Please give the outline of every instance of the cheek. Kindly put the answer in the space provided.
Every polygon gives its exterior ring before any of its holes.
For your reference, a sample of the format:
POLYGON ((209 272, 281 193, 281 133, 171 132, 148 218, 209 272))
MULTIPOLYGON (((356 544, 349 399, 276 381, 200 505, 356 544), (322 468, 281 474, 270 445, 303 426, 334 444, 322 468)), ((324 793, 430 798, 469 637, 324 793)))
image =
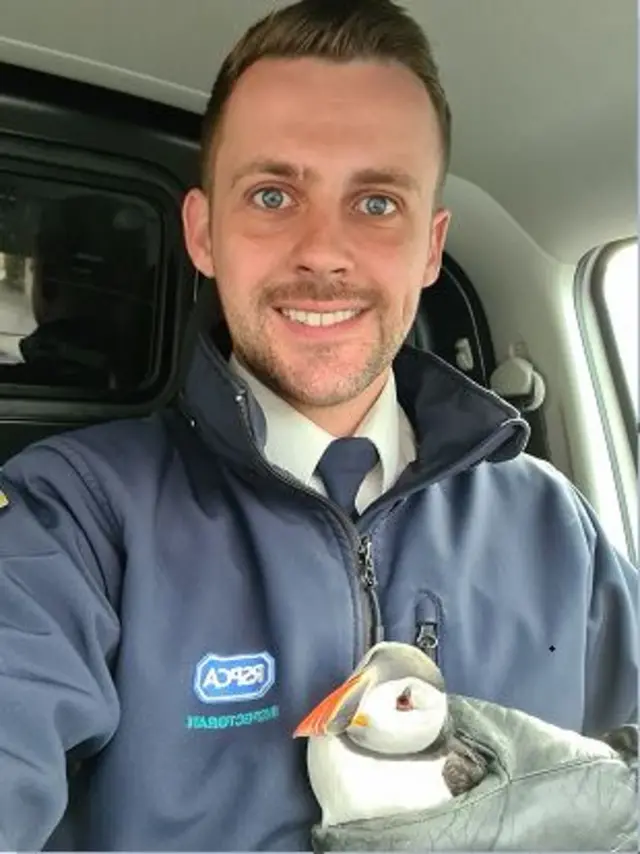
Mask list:
POLYGON ((213 234, 213 253, 216 260, 216 272, 220 289, 228 292, 227 296, 230 302, 245 303, 257 292, 261 285, 273 282, 277 275, 278 266, 284 252, 280 241, 262 234, 251 233, 238 218, 230 217, 219 222, 213 234))
POLYGON ((418 285, 413 288, 407 293, 404 305, 403 318, 407 332, 414 321, 419 308, 420 298, 422 291, 422 286, 418 285))
POLYGON ((377 239, 371 240, 363 250, 361 257, 374 279, 384 283, 391 296, 395 296, 398 302, 408 302, 412 304, 416 301, 424 284, 425 269, 428 261, 430 244, 428 226, 418 229, 414 226, 405 230, 381 235, 377 239), (422 234, 426 235, 423 239, 422 234))
POLYGON ((417 264, 415 258, 400 249, 385 259, 380 259, 380 263, 371 265, 370 269, 373 280, 378 282, 385 292, 385 307, 389 314, 406 323, 412 321, 417 309, 423 286, 423 268, 417 264))

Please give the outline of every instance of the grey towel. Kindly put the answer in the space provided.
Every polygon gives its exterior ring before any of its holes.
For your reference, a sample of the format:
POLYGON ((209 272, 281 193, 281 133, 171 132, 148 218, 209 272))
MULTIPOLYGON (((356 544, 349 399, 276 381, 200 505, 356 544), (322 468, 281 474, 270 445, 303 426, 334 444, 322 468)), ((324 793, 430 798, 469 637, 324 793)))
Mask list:
POLYGON ((451 695, 450 706, 458 739, 488 759, 488 774, 473 790, 458 796, 446 805, 421 812, 350 823, 328 828, 314 827, 313 838, 315 851, 371 851, 382 850, 447 851, 532 850, 545 851, 639 851, 638 753, 628 749, 630 731, 637 747, 637 729, 626 727, 623 740, 610 733, 605 740, 591 739, 547 724, 522 712, 477 700, 451 695), (621 741, 626 747, 626 751, 616 749, 621 741))

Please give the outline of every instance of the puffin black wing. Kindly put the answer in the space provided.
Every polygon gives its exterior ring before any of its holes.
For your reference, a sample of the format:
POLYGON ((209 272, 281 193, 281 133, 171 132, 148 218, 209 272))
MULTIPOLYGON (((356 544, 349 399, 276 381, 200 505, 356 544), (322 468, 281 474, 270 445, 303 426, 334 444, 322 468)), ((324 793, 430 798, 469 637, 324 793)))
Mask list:
POLYGON ((483 754, 467 745, 453 735, 449 742, 449 753, 443 768, 443 776, 447 785, 453 796, 458 796, 472 789, 486 777, 489 769, 489 764, 487 759, 483 754))
POLYGON ((628 764, 636 763, 640 762, 639 740, 639 735, 640 725, 627 724, 610 731, 603 735, 600 740, 603 741, 619 753, 623 760, 628 764))

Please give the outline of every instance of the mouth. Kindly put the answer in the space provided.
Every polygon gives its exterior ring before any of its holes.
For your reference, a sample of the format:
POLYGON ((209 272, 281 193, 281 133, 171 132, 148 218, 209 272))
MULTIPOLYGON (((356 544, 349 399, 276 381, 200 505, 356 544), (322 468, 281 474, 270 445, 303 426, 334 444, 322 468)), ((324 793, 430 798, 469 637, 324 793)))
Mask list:
POLYGON ((294 732, 293 737, 319 737, 328 735, 335 731, 342 731, 349 726, 368 726, 369 722, 365 714, 356 713, 346 719, 340 720, 343 709, 350 701, 359 700, 369 682, 369 675, 365 672, 361 672, 348 679, 320 702, 298 726, 294 732))
POLYGON ((295 328, 303 327, 307 330, 347 329, 353 326, 367 310, 361 307, 347 307, 338 309, 324 310, 296 307, 279 307, 275 309, 286 322, 288 326, 295 328))

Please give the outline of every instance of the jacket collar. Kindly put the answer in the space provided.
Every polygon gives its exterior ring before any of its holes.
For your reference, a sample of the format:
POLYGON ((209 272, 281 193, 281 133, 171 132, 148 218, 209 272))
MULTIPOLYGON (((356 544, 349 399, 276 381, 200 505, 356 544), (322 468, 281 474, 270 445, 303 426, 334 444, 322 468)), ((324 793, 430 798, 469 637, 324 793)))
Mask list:
MULTIPOLYGON (((398 398, 414 429, 417 443, 417 458, 401 481, 406 484, 431 478, 439 471, 469 468, 483 461, 498 462, 515 458, 526 446, 530 432, 529 427, 514 408, 492 392, 480 386, 438 357, 407 346, 397 356, 394 367, 398 398)), ((198 331, 180 398, 180 408, 210 449, 227 460, 232 466, 243 469, 264 469, 261 453, 265 443, 266 425, 263 413, 247 385, 229 369, 230 341, 225 325, 219 325, 214 332, 198 331)))

